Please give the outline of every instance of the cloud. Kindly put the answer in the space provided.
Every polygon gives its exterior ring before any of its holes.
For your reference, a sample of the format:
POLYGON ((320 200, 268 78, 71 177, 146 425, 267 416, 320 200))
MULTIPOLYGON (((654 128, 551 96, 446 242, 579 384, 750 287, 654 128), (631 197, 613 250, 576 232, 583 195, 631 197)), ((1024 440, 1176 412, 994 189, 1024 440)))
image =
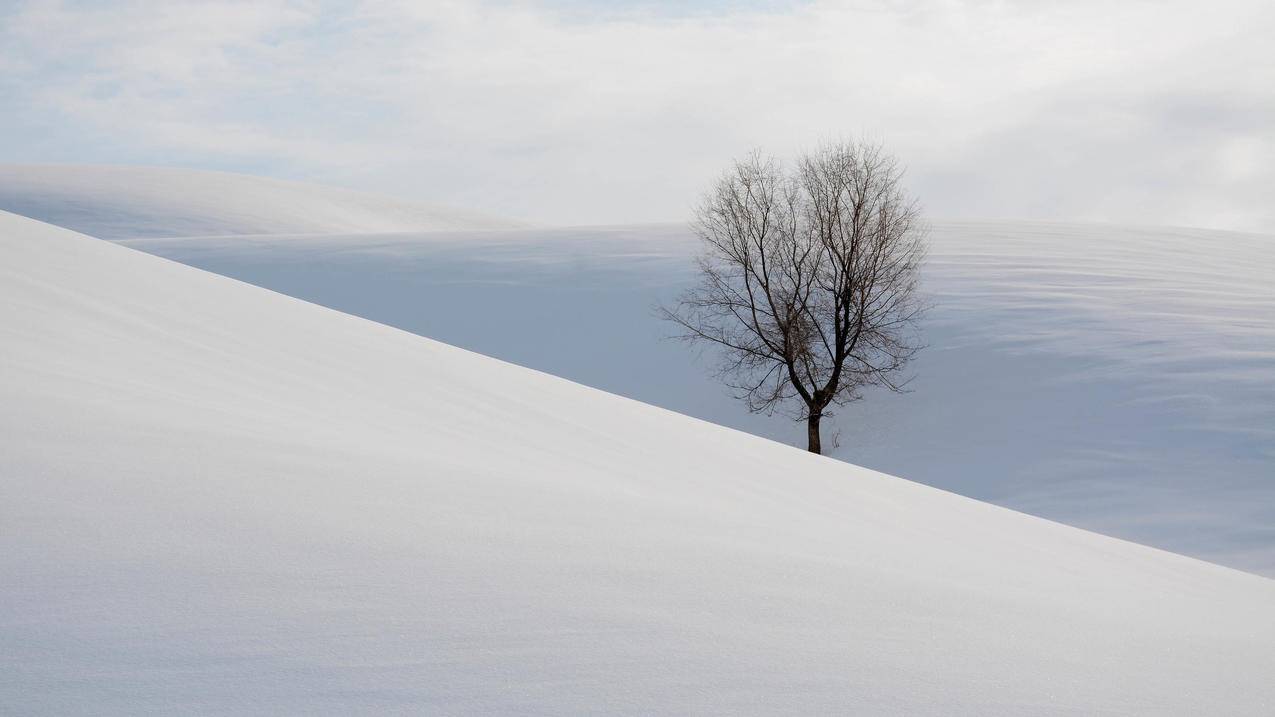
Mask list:
POLYGON ((782 154, 831 136, 865 134, 881 139, 909 164, 914 188, 935 217, 1075 219, 1275 231, 1275 135, 1272 131, 1275 73, 1267 38, 1275 31, 1275 8, 1264 0, 1215 3, 1205 10, 1194 2, 1066 3, 918 0, 906 2, 703 4, 499 3, 30 3, 13 8, 0 24, 0 91, 15 110, 0 119, 0 152, 25 161, 107 161, 208 166, 330 182, 466 206, 552 224, 678 220, 728 158, 757 146, 782 154))

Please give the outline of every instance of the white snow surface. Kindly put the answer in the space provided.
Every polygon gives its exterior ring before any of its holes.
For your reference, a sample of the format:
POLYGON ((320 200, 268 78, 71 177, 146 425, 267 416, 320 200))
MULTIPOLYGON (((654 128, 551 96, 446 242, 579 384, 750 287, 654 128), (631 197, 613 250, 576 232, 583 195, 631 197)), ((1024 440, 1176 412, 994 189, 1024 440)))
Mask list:
POLYGON ((22 217, 0 213, 0 705, 13 714, 746 714, 1269 715, 1275 710, 1275 581, 1031 517, 670 412, 22 217))
POLYGON ((0 164, 0 209, 108 239, 204 235, 363 233, 512 228, 518 223, 474 213, 404 201, 345 189, 233 173, 176 168, 137 166, 0 164))
MULTIPOLYGON (((922 326, 926 346, 914 364, 911 394, 869 393, 866 401, 839 410, 826 427, 831 454, 850 462, 1088 529, 1273 576, 1275 568, 1275 237, 1181 228, 1023 223, 937 223, 922 286, 935 305, 922 326)), ((650 309, 690 285, 696 241, 686 228, 669 225, 373 236, 257 237, 128 241, 127 245, 676 411, 794 444, 804 442, 804 425, 780 417, 750 416, 710 374, 711 354, 699 361, 679 342, 662 340, 672 329, 650 309)))

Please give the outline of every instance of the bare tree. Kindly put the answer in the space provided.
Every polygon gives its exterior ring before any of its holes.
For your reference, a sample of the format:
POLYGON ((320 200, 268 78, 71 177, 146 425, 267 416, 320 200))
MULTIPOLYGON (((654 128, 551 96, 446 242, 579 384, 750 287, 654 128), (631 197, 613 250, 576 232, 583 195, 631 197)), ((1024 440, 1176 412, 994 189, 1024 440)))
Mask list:
POLYGON ((917 204, 902 190, 902 167, 878 145, 859 141, 830 143, 802 155, 790 167, 756 153, 735 164, 704 197, 693 224, 705 250, 698 260, 700 281, 672 307, 661 307, 661 314, 681 327, 680 337, 724 349, 720 375, 752 411, 770 414, 781 408, 808 424, 808 451, 821 453, 820 422, 830 408, 859 399, 864 388, 877 385, 899 392, 906 383, 900 371, 919 349, 914 328, 923 306, 917 291, 919 265, 924 256, 926 231, 917 204))

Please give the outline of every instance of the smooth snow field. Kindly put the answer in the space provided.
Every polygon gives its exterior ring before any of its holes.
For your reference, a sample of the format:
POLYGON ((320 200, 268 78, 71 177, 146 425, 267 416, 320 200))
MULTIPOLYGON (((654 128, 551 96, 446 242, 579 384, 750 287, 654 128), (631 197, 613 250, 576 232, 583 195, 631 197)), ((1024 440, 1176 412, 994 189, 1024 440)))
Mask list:
POLYGON ((518 224, 473 213, 403 201, 344 189, 232 173, 144 166, 0 164, 0 209, 104 238, 291 233, 382 232, 511 228, 518 224))
MULTIPOLYGON (((1268 575, 1275 573, 1275 237, 1198 230, 1022 223, 936 223, 922 285, 935 305, 923 327, 927 346, 913 366, 912 394, 878 394, 840 411, 828 435, 840 432, 835 457, 1055 520, 1268 575)), ((312 237, 247 237, 125 241, 127 245, 666 408, 801 446, 805 427, 784 418, 749 415, 710 375, 711 356, 698 361, 685 345, 663 339, 671 329, 652 313, 654 303, 672 298, 690 282, 695 241, 683 226, 312 237)))
POLYGON ((1065 526, 854 466, 606 393, 32 220, 0 212, 0 705, 11 714, 741 714, 1270 715, 1275 708, 1275 581, 1065 526))

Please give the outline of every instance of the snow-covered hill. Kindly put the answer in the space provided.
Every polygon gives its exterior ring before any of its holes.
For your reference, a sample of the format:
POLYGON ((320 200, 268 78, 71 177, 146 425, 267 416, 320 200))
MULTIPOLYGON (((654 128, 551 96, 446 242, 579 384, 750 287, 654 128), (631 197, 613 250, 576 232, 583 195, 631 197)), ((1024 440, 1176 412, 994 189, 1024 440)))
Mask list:
POLYGON ((1275 705, 1275 581, 1070 528, 873 472, 602 392, 21 217, 0 215, 0 704, 17 714, 685 713, 1028 714, 1270 714, 1275 705))
POLYGON ((239 174, 178 168, 90 165, 0 165, 0 209, 108 239, 148 237, 420 231, 512 228, 516 223, 472 213, 402 201, 354 191, 239 174))
MULTIPOLYGON (((1052 519, 1275 576, 1275 285, 1275 238, 1201 230, 1023 223, 938 223, 923 284, 934 300, 910 395, 876 395, 838 414, 839 458, 1052 519)), ((793 443, 804 441, 804 426, 778 418, 750 416, 678 342, 660 340, 669 330, 650 311, 656 301, 669 298, 689 282, 695 243, 684 227, 651 226, 425 235, 127 241, 128 245, 683 413, 793 443)))

